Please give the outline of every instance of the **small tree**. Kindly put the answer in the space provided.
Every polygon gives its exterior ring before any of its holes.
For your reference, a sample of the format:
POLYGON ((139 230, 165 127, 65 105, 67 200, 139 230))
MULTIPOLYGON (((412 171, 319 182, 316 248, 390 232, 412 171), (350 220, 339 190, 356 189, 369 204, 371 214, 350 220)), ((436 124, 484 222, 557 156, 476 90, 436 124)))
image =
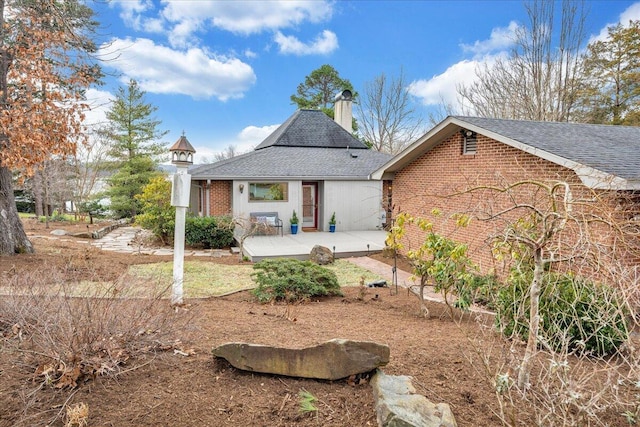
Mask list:
POLYGON ((162 176, 158 176, 150 181, 143 189, 141 194, 135 197, 140 202, 142 213, 136 216, 136 223, 142 227, 151 230, 155 236, 161 239, 164 244, 173 236, 175 224, 175 207, 171 206, 171 182, 166 179, 162 176))
POLYGON ((469 192, 484 190, 506 195, 510 202, 503 210, 479 216, 479 220, 490 221, 500 218, 507 221, 507 227, 498 235, 494 236, 494 251, 498 253, 503 250, 510 254, 515 254, 522 267, 533 269, 529 286, 529 331, 526 348, 518 375, 518 387, 523 389, 528 386, 532 360, 538 346, 538 339, 540 328, 540 296, 543 284, 543 274, 547 265, 561 260, 558 256, 559 251, 554 250, 556 242, 554 237, 564 230, 570 218, 574 203, 572 193, 568 183, 560 181, 549 183, 525 179, 504 187, 484 186, 473 188, 469 192), (530 196, 522 198, 525 192, 530 196), (526 188, 532 190, 527 193, 526 188))
MULTIPOLYGON (((472 302, 471 293, 473 282, 473 276, 470 272, 476 267, 467 256, 467 246, 456 242, 438 234, 433 231, 433 223, 423 218, 415 218, 403 213, 396 218, 385 243, 394 250, 404 249, 402 242, 408 225, 413 224, 426 234, 423 242, 416 250, 407 250, 407 257, 412 266, 412 273, 420 279, 419 296, 422 314, 428 317, 428 310, 424 302, 424 290, 428 283, 432 280, 435 292, 441 292, 452 316, 453 314, 452 308, 449 302, 449 296, 453 294, 457 296, 456 306, 462 309, 468 309, 472 302)), ((456 221, 458 226, 463 227, 468 224, 468 216, 459 216, 456 221)), ((435 209, 432 213, 437 217, 441 213, 435 209)))

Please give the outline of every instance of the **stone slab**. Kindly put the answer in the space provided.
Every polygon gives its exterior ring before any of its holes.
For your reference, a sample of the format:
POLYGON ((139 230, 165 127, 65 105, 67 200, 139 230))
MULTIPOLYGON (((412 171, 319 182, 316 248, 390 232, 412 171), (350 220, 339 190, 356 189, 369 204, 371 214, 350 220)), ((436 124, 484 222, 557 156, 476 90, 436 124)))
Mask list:
POLYGON ((388 346, 372 342, 335 339, 315 346, 298 349, 285 348, 245 343, 227 343, 213 349, 213 356, 224 358, 233 366, 239 369, 256 372, 306 378, 330 380, 336 380, 358 374, 369 372, 388 363, 390 352, 388 346))

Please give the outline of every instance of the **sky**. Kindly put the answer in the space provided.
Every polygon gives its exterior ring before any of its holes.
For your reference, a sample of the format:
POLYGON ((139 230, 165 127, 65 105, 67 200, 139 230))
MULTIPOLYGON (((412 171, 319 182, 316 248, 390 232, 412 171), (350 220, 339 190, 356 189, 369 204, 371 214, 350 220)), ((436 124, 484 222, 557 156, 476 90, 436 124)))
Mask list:
MULTIPOLYGON (((99 53, 106 75, 103 85, 88 91, 87 97, 92 107, 87 120, 93 123, 103 122, 105 112, 118 89, 134 78, 146 93, 145 101, 157 107, 154 117, 161 122, 159 129, 168 131, 161 141, 170 146, 184 133, 196 150, 195 163, 212 161, 215 154, 232 144, 240 152, 250 151, 297 110, 290 98, 307 75, 324 64, 333 66, 342 78, 350 80, 356 92, 362 92, 365 85, 382 74, 392 78, 403 72, 413 106, 423 118, 437 111, 443 101, 456 104, 456 85, 472 83, 477 67, 509 52, 514 30, 528 21, 523 1, 499 0, 403 1, 365 0, 343 1, 304 1, 112 0, 90 3, 99 24, 99 53)), ((610 0, 585 2, 589 12, 586 23, 587 41, 605 37, 607 26, 640 19, 640 1, 610 0)))

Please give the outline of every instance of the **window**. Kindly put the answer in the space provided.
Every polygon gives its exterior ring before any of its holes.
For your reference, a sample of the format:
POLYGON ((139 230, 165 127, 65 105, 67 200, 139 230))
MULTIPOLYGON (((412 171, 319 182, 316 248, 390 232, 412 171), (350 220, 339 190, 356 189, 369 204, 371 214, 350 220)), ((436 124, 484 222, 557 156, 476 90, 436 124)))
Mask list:
POLYGON ((462 151, 464 155, 473 155, 477 154, 477 134, 472 131, 462 129, 463 139, 463 149, 462 151))
POLYGON ((288 183, 284 182, 267 182, 263 183, 249 183, 249 201, 288 201, 288 183))

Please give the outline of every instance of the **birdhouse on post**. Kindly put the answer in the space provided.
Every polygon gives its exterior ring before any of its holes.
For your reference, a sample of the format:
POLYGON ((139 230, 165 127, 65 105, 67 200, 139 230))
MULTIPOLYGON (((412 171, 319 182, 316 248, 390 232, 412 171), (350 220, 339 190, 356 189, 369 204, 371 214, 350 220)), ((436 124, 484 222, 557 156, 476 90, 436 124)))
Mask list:
POLYGON ((193 157, 195 150, 183 134, 173 146, 169 149, 171 153, 172 158, 171 162, 176 166, 176 172, 173 177, 172 186, 171 205, 176 207, 174 239, 174 252, 173 275, 172 293, 171 300, 172 305, 178 305, 183 304, 183 281, 184 259, 185 225, 186 211, 189 205, 190 197, 191 177, 187 172, 187 167, 193 164, 193 157))
POLYGON ((188 207, 190 195, 190 175, 187 174, 187 167, 193 164, 193 157, 195 150, 183 134, 169 150, 171 153, 171 163, 176 166, 176 173, 173 178, 171 205, 178 207, 188 207))

